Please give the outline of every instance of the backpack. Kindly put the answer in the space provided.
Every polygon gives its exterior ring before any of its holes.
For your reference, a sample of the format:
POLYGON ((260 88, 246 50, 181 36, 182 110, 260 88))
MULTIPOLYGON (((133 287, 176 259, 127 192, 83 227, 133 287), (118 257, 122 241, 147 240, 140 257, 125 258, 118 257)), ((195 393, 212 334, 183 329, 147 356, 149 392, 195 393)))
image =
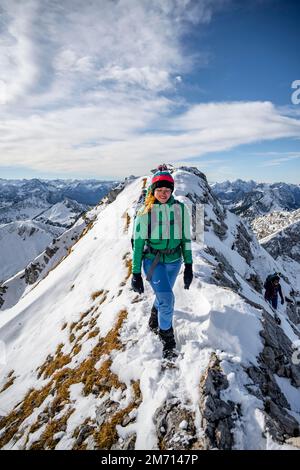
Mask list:
MULTIPOLYGON (((144 204, 146 197, 147 193, 147 189, 143 189, 139 198, 135 209, 135 213, 133 219, 133 226, 131 238, 131 243, 132 251, 134 248, 134 233, 135 223, 138 212, 144 204)), ((180 220, 179 221, 180 226, 182 223, 181 214, 181 210, 180 201, 175 199, 174 200, 174 216, 176 220, 180 220)), ((149 211, 148 224, 148 240, 151 236, 151 220, 150 213, 149 211)), ((154 220, 154 224, 158 221, 154 220)))
POLYGON ((275 277, 280 275, 280 273, 273 273, 268 275, 264 284, 264 287, 267 291, 271 286, 272 282, 275 277))

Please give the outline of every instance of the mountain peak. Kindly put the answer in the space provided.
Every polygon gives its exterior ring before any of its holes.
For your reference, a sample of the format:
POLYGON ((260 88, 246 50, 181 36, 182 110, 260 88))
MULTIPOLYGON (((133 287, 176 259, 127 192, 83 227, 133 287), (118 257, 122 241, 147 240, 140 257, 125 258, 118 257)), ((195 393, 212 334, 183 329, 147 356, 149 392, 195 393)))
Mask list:
POLYGON ((142 190, 152 180, 150 175, 124 181, 116 188, 88 215, 90 222, 74 243, 46 276, 29 289, 14 307, 3 311, 0 320, 0 339, 6 344, 7 362, 1 374, 0 397, 1 421, 0 448, 20 449, 241 449, 284 448, 299 426, 299 418, 290 394, 298 392, 299 374, 292 362, 296 310, 288 278, 283 270, 282 288, 291 301, 285 311, 279 310, 282 325, 276 323, 273 310, 264 300, 262 285, 268 273, 281 270, 281 266, 260 246, 254 235, 238 216, 226 210, 211 190, 204 174, 194 167, 174 167, 175 197, 187 205, 192 221, 194 279, 188 291, 184 289, 181 271, 174 287, 175 298, 174 329, 179 355, 172 369, 165 369, 162 360, 162 346, 158 337, 148 329, 148 320, 153 300, 152 288, 145 281, 145 293, 141 296, 132 291, 130 281, 132 255, 130 241, 136 205, 142 190), (199 210, 202 215, 199 220, 196 215, 199 210), (276 374, 280 369, 280 380, 276 374))

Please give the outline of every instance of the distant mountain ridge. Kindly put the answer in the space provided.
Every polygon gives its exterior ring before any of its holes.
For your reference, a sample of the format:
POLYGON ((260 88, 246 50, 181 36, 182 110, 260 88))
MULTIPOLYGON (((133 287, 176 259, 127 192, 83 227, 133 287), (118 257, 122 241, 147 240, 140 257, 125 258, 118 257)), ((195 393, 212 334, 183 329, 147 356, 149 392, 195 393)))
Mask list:
POLYGON ((77 221, 81 215, 96 205, 117 183, 113 181, 81 180, 41 180, 36 178, 29 180, 25 179, 19 180, 12 180, 0 179, 0 260, 0 281, 4 281, 25 268, 28 263, 44 251, 53 238, 59 237, 77 221))
POLYGON ((256 217, 264 215, 274 211, 292 211, 300 208, 300 185, 280 182, 276 183, 258 183, 252 180, 246 181, 239 179, 232 182, 228 181, 212 184, 212 189, 222 203, 231 211, 251 221, 256 217))

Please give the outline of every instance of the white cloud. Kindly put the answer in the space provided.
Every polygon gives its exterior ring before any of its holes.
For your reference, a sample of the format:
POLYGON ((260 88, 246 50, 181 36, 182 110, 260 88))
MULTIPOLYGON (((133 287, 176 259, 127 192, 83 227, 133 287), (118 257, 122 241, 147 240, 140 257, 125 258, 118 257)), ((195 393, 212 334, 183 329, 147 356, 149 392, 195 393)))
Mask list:
POLYGON ((169 112, 169 102, 163 98, 140 99, 136 101, 129 97, 120 102, 113 93, 109 99, 107 95, 98 97, 98 105, 83 106, 52 111, 42 115, 34 115, 29 119, 11 119, 0 125, 0 132, 2 136, 0 147, 2 165, 15 165, 31 167, 39 171, 52 171, 66 173, 87 173, 97 176, 104 176, 114 174, 121 177, 130 173, 141 174, 151 165, 165 161, 180 163, 192 158, 200 158, 216 151, 226 151, 243 144, 260 141, 299 135, 300 129, 300 120, 280 115, 274 106, 269 102, 239 103, 226 103, 198 105, 175 118, 169 112))
POLYGON ((261 165, 263 167, 275 166, 279 166, 287 162, 300 159, 300 153, 294 152, 266 152, 265 154, 261 154, 265 157, 272 156, 272 158, 263 162, 261 165), (273 158, 276 156, 278 158, 273 158))
POLYGON ((3 19, 0 46, 0 64, 1 68, 0 97, 2 104, 14 103, 17 99, 28 107, 30 101, 27 93, 44 95, 46 102, 48 90, 53 98, 53 90, 60 88, 55 84, 67 85, 66 98, 75 100, 83 96, 86 91, 99 87, 108 80, 115 82, 116 86, 120 84, 138 85, 151 90, 159 90, 174 86, 175 81, 172 77, 187 70, 191 65, 190 58, 182 53, 180 40, 190 23, 205 23, 209 21, 213 12, 227 2, 227 0, 200 0, 196 2, 192 0, 90 0, 86 2, 79 0, 53 0, 49 1, 37 0, 0 0, 0 12, 3 19))
MULTIPOLYGON (((300 122, 297 115, 287 115, 268 102, 212 103, 188 106, 182 111, 182 101, 178 98, 166 98, 163 93, 179 86, 196 59, 183 52, 181 40, 191 24, 208 23, 215 11, 227 4, 228 0, 91 0, 87 2, 80 0, 0 0, 0 11, 2 15, 0 49, 0 137, 0 165, 24 167, 43 172, 80 175, 85 174, 101 177, 114 174, 121 177, 131 173, 142 174, 148 167, 164 161, 183 162, 254 141, 299 136, 300 122)), ((207 57, 200 51, 197 60, 206 63, 207 57)), ((229 171, 224 165, 223 172, 229 171)))

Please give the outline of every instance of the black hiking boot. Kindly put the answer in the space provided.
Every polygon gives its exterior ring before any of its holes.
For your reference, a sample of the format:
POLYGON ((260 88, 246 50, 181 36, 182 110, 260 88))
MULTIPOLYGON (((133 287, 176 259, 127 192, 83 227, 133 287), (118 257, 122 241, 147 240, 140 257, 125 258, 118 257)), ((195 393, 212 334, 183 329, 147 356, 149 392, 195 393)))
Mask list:
POLYGON ((177 355, 175 350, 176 346, 176 342, 175 341, 173 328, 171 326, 171 328, 167 330, 163 330, 159 329, 159 336, 163 344, 163 358, 166 359, 172 359, 176 357, 177 355))
POLYGON ((158 333, 158 311, 154 305, 152 307, 150 316, 148 324, 149 324, 149 328, 155 333, 158 333))

